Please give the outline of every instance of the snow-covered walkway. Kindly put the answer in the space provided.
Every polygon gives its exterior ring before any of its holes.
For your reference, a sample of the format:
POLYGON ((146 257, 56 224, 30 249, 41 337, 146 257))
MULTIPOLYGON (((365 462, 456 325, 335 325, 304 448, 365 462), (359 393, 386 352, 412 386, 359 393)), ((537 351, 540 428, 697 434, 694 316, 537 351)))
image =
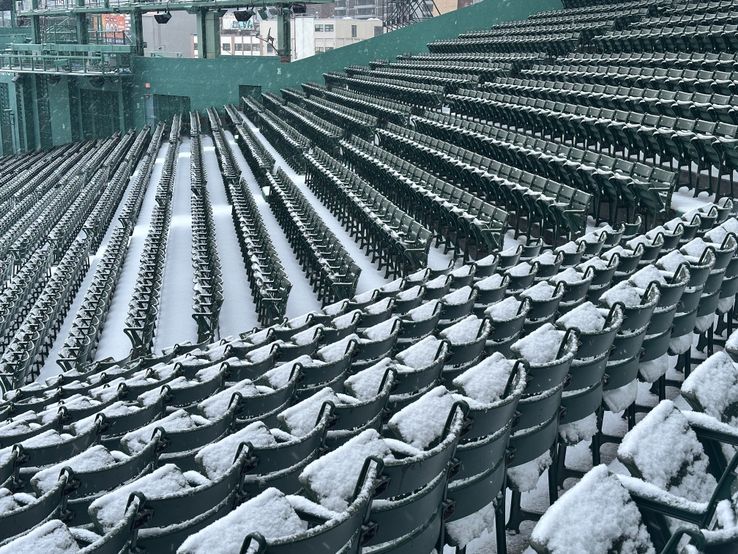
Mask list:
POLYGON ((170 224, 157 327, 154 342, 154 352, 159 351, 174 344, 188 341, 197 342, 197 325, 192 317, 193 275, 191 256, 192 246, 190 168, 190 151, 191 143, 189 138, 182 138, 178 152, 172 203, 172 216, 170 224))
POLYGON ((163 164, 170 145, 165 142, 160 148, 156 158, 148 185, 146 189, 139 216, 130 239, 128 250, 105 323, 96 354, 98 360, 109 357, 117 360, 124 358, 129 354, 131 347, 130 341, 126 336, 123 331, 130 301, 135 284, 145 240, 149 230, 152 212, 155 204, 155 195, 157 185, 161 176, 163 164))

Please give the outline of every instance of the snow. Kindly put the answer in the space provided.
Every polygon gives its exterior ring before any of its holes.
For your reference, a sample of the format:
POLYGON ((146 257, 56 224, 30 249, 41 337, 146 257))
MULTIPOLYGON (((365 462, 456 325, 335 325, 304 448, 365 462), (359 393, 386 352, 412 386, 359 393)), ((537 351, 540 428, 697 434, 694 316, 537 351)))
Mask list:
POLYGON ((532 265, 527 262, 522 262, 518 264, 507 270, 507 272, 510 276, 519 277, 530 275, 532 269, 532 265))
POLYGON ((519 314, 521 303, 516 297, 508 297, 489 306, 485 311, 485 315, 494 321, 498 321, 502 322, 511 320, 516 318, 519 314))
POLYGON ((177 550, 178 554, 239 554, 244 540, 248 534, 258 533, 268 540, 273 540, 278 538, 300 533, 307 530, 307 523, 302 521, 293 507, 283 493, 274 488, 269 488, 257 496, 247 501, 233 511, 188 537, 177 550))
POLYGON ((584 274, 571 267, 564 270, 553 276, 550 280, 555 283, 563 282, 569 284, 578 283, 584 280, 584 274))
POLYGON ((368 328, 363 331, 365 338, 371 341, 380 341, 386 339, 391 336, 392 333, 395 328, 398 318, 394 317, 368 328))
POLYGON ((39 434, 24 440, 20 444, 26 448, 38 448, 61 443, 68 441, 73 438, 72 435, 65 433, 60 433, 52 428, 39 434))
POLYGON ((579 268, 585 271, 591 267, 597 270, 604 270, 609 267, 609 263, 603 259, 598 257, 594 257, 591 259, 586 261, 579 264, 579 268))
POLYGON ((209 423, 208 420, 200 416, 188 414, 185 410, 180 409, 161 419, 153 421, 147 425, 126 434, 121 438, 121 444, 127 449, 130 454, 136 454, 143 450, 150 441, 156 428, 161 427, 167 432, 187 431, 209 423))
POLYGON ((561 252, 573 254, 579 251, 579 244, 573 241, 570 241, 560 246, 555 249, 556 252, 561 252))
MULTIPOLYGON (((682 390, 684 394, 697 400, 705 413, 720 420, 724 420, 729 411, 738 401, 738 371, 730 356, 723 352, 717 352, 698 365, 682 383, 682 390)), ((729 421, 732 423, 735 416, 729 421)))
POLYGON ((359 310, 353 310, 353 311, 337 316, 332 319, 331 324, 335 329, 340 330, 344 329, 353 325, 355 320, 356 314, 360 314, 362 312, 359 310))
POLYGON ((476 340, 483 325, 483 321, 473 315, 469 315, 453 325, 445 329, 440 333, 441 337, 447 339, 453 344, 457 345, 470 343, 476 340))
POLYGON ((102 496, 90 504, 89 511, 91 517, 103 530, 108 531, 114 527, 124 516, 129 496, 134 492, 139 492, 143 494, 149 499, 155 499, 184 494, 196 487, 203 481, 203 477, 195 472, 182 472, 175 464, 166 464, 151 473, 102 496))
POLYGON ((321 325, 316 325, 314 326, 299 332, 293 335, 289 340, 295 345, 300 346, 304 346, 315 342, 318 331, 324 327, 321 325))
POLYGON ((650 483, 666 491, 689 500, 701 502, 708 501, 717 484, 716 480, 708 471, 708 459, 699 440, 686 419, 670 400, 664 400, 650 411, 634 428, 625 435, 618 449, 618 458, 627 466, 638 472, 638 476, 650 483))
POLYGON ((392 362, 389 358, 385 358, 377 363, 351 376, 345 380, 344 386, 348 392, 360 400, 365 401, 375 398, 380 390, 381 384, 388 369, 392 367, 392 362))
POLYGON ((172 213, 166 252, 166 260, 160 295, 160 303, 157 329, 154 341, 156 351, 160 351, 174 344, 188 341, 197 342, 197 325, 192 317, 193 271, 191 258, 192 238, 191 198, 190 177, 190 153, 191 143, 189 138, 182 137, 179 149, 171 202, 172 213))
POLYGON ((738 351, 738 331, 734 331, 728 338, 726 342, 725 347, 726 351, 738 351))
POLYGON ((566 444, 572 445, 586 440, 590 440, 597 432, 597 416, 593 413, 577 421, 569 423, 564 423, 559 426, 559 435, 566 444))
POLYGON ((94 426, 97 420, 97 414, 102 413, 108 418, 115 418, 131 414, 144 408, 135 402, 117 401, 98 412, 75 422, 71 426, 76 434, 85 433, 94 426))
POLYGON ((544 281, 538 283, 521 292, 521 296, 529 298, 533 301, 543 302, 552 299, 555 295, 556 291, 556 287, 544 281))
POLYGON ((58 481, 61 470, 65 468, 70 468, 76 473, 82 473, 89 472, 110 467, 117 463, 128 459, 129 457, 121 452, 112 452, 101 445, 93 445, 82 452, 57 464, 37 472, 31 479, 31 484, 41 495, 52 490, 58 481))
POLYGON ((666 374, 670 366, 670 362, 669 355, 666 353, 653 360, 639 363, 639 371, 642 378, 645 382, 652 383, 659 379, 662 376, 666 374))
POLYGON ((344 358, 346 354, 347 349, 350 342, 354 341, 358 342, 359 338, 356 334, 350 334, 342 339, 318 349, 316 357, 327 363, 335 362, 344 358))
POLYGON ((658 284, 666 284, 666 279, 664 274, 654 264, 649 264, 631 275, 629 279, 636 287, 646 289, 652 282, 656 282, 658 284))
POLYGON ((221 336, 235 335, 258 324, 255 305, 251 296, 248 278, 232 217, 232 207, 228 200, 218 162, 213 140, 210 136, 203 134, 201 138, 202 160, 208 193, 212 208, 215 236, 221 267, 223 299, 219 319, 219 332, 221 336))
POLYGON ((442 435, 450 412, 455 402, 453 395, 443 386, 438 386, 426 393, 418 399, 397 412, 390 418, 388 425, 392 432, 405 442, 416 448, 425 449, 442 435))
POLYGON ((534 543, 543 547, 551 554, 608 554, 615 550, 625 553, 654 554, 647 529, 643 523, 639 510, 619 481, 603 464, 591 469, 570 491, 563 494, 543 515, 534 529, 531 538, 534 543))
POLYGON ((426 289, 429 290, 440 289, 446 287, 449 281, 449 276, 442 274, 433 279, 426 282, 425 285, 426 289))
POLYGON ((452 306, 460 305, 466 303, 470 299, 472 292, 472 288, 469 286, 465 286, 445 295, 442 299, 442 301, 445 305, 452 306))
POLYGON ((542 474, 552 464, 552 459, 549 451, 546 451, 538 457, 533 460, 517 466, 507 468, 507 474, 510 486, 515 490, 523 492, 533 490, 542 474))
POLYGON ((226 414, 234 394, 239 393, 243 398, 258 396, 260 392, 250 379, 245 379, 217 393, 204 400, 198 404, 198 410, 206 417, 212 420, 216 420, 226 414))
POLYGON ((437 305, 441 302, 438 300, 430 300, 411 310, 406 313, 406 317, 413 321, 424 321, 431 318, 436 313, 437 305))
POLYGON ((629 383, 616 389, 608 390, 603 391, 603 399, 607 407, 610 411, 615 413, 623 411, 635 402, 637 394, 638 384, 637 380, 634 380, 629 383))
POLYGON ((696 258, 700 258, 707 247, 711 246, 700 237, 696 237, 681 247, 681 251, 688 256, 691 256, 696 258))
POLYGON ((557 359, 560 346, 566 331, 557 330, 550 322, 542 325, 526 336, 512 344, 511 349, 533 365, 540 365, 550 363, 557 359))
POLYGON ((393 460, 392 452, 375 429, 367 429, 349 440, 344 444, 307 465, 298 478, 309 495, 314 497, 318 503, 330 510, 338 512, 345 511, 350 503, 365 460, 372 455, 384 460, 393 460))
POLYGON ((396 301, 408 301, 413 300, 419 296, 421 292, 421 288, 419 285, 415 285, 405 290, 400 292, 399 291, 395 296, 396 301))
POLYGON ((379 301, 371 304, 364 307, 363 310, 366 314, 374 315, 381 314, 386 312, 391 309, 392 303, 392 298, 386 298, 379 301))
POLYGON ((441 344, 440 340, 432 336, 428 336, 396 354, 395 358, 403 365, 416 369, 421 369, 427 367, 435 361, 441 344))
POLYGON ((209 444, 202 448, 195 456, 195 460, 203 469, 206 476, 215 482, 230 470, 233 464, 240 443, 250 443, 255 447, 260 448, 276 446, 277 442, 265 424, 260 421, 256 421, 214 443, 209 444))
POLYGON ((123 331, 128 311, 128 306, 133 293, 145 240, 149 230, 152 213, 155 205, 156 185, 161 177, 163 165, 170 145, 164 140, 153 165, 151 175, 145 191, 140 213, 130 238, 127 252, 105 322, 105 326, 96 351, 95 358, 99 360, 109 357, 118 360, 126 357, 130 353, 131 343, 123 331))
POLYGON ((671 338, 669 344, 669 349, 672 353, 677 354, 682 354, 691 348, 692 344, 692 337, 693 333, 691 331, 681 336, 671 338))
POLYGON ((449 273, 455 278, 463 278, 469 276, 475 268, 471 263, 466 265, 462 265, 449 273))
POLYGON ((621 302, 627 308, 639 306, 642 298, 646 291, 642 288, 637 287, 627 281, 622 281, 608 290, 600 296, 600 300, 608 306, 612 306, 616 303, 621 302))
POLYGON ((592 302, 586 301, 565 314, 556 321, 557 325, 561 326, 567 329, 574 328, 585 334, 592 334, 597 333, 603 330, 606 323, 606 319, 601 310, 595 306, 592 302))
POLYGON ((468 369, 453 380, 453 385, 457 387, 467 396, 479 402, 489 404, 502 398, 515 364, 499 352, 495 353, 468 369))
POLYGON ((493 528, 495 520, 495 504, 492 502, 480 510, 462 518, 452 521, 446 523, 446 532, 454 544, 463 547, 493 528))
POLYGON ((4 515, 23 507, 36 502, 36 496, 21 492, 15 493, 6 488, 0 488, 0 515, 4 515))
POLYGON ((302 367, 308 367, 314 363, 313 359, 308 355, 303 355, 286 363, 279 365, 264 373, 263 377, 276 389, 282 388, 288 384, 291 375, 296 364, 301 364, 302 367))
POLYGON ((663 256, 658 259, 658 263, 667 271, 672 272, 676 272, 679 267, 682 263, 689 263, 690 259, 685 256, 677 250, 675 250, 663 256))
POLYGON ((475 285, 478 289, 484 291, 493 290, 498 288, 502 285, 503 281, 503 277, 498 274, 493 274, 488 277, 476 282, 475 285))
POLYGON ((44 523, 26 534, 0 547, 0 554, 37 554, 41 552, 48 554, 73 554, 79 552, 80 548, 69 530, 63 522, 57 519, 53 519, 44 523))
POLYGON ((292 434, 296 436, 303 436, 307 434, 315 427, 321 410, 324 403, 329 402, 339 406, 341 402, 333 389, 326 387, 317 392, 304 400, 282 411, 277 417, 284 427, 292 434))

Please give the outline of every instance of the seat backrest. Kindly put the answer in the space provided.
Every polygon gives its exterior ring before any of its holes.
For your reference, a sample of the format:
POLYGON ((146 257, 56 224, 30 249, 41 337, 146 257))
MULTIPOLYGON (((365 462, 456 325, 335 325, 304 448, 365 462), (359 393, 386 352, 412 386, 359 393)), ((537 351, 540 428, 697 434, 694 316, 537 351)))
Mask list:
POLYGON ((730 356, 724 352, 717 352, 696 367, 685 380, 682 385, 682 394, 693 409, 703 412, 721 421, 728 423, 738 415, 738 369, 730 356))

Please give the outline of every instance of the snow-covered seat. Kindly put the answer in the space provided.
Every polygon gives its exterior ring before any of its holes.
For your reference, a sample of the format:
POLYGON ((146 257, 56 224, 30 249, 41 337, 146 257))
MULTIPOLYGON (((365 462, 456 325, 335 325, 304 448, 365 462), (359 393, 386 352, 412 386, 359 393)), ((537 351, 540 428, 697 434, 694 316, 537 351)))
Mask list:
POLYGON ((622 303, 624 312, 624 320, 620 330, 624 333, 630 331, 646 328, 660 299, 660 293, 658 288, 653 282, 644 289, 636 286, 629 281, 622 281, 611 288, 600 297, 600 302, 610 307, 617 303, 622 303))
POLYGON ((358 337, 350 334, 339 341, 322 346, 316 353, 312 363, 303 367, 301 373, 301 378, 295 394, 297 398, 304 398, 327 386, 338 389, 350 367, 358 349, 358 337))
POLYGON ((660 235, 663 242, 661 250, 661 254, 669 253, 678 247, 684 231, 684 225, 680 222, 675 225, 671 230, 663 226, 659 226, 651 229, 645 235, 650 238, 660 235))
POLYGON ((449 352, 443 372, 443 377, 445 381, 449 382, 464 369, 475 363, 483 354, 487 339, 491 330, 491 323, 486 319, 480 319, 473 315, 469 315, 439 333, 439 337, 449 342, 449 352))
POLYGON ((476 288, 468 285, 463 286, 447 294, 440 299, 441 303, 441 316, 438 324, 441 329, 452 325, 470 314, 477 298, 478 292, 476 288))
POLYGON ((75 422, 70 426, 78 433, 83 432, 91 426, 100 424, 101 443, 110 448, 119 448, 119 440, 122 436, 151 422, 155 419, 165 416, 165 397, 162 395, 153 402, 147 405, 142 405, 136 401, 116 401, 97 413, 75 422))
POLYGON ((572 327, 564 331, 556 329, 552 324, 546 323, 519 340, 510 347, 512 351, 526 361, 526 395, 534 395, 563 384, 573 360, 577 352, 577 333, 572 327))
POLYGON ((547 249, 537 255, 532 259, 539 264, 536 280, 539 281, 547 279, 556 274, 559 270, 563 261, 563 253, 547 249))
POLYGON ((300 496, 285 496, 275 489, 269 489, 241 505, 237 509, 190 536, 178 549, 178 554, 209 554, 212 550, 212 545, 217 542, 222 552, 230 554, 240 552, 282 554, 297 554, 327 552, 341 552, 349 545, 356 549, 362 541, 362 528, 377 481, 378 470, 375 462, 368 460, 356 485, 356 493, 348 508, 339 514, 321 507, 300 496))
POLYGON ((553 285, 545 281, 539 281, 538 283, 521 292, 518 296, 528 299, 530 306, 526 319, 525 329, 532 329, 551 319, 558 309, 560 303, 564 295, 565 288, 562 283, 553 285))
POLYGON ((584 254, 586 247, 586 243, 581 242, 570 241, 555 248, 554 252, 562 254, 562 262, 560 267, 566 268, 574 266, 580 263, 584 254))
POLYGON ((598 257, 594 257, 576 266, 578 270, 586 273, 590 268, 593 273, 593 277, 587 292, 587 298, 592 302, 597 302, 602 293, 609 289, 613 282, 614 276, 619 263, 619 256, 612 256, 609 261, 598 257))
POLYGON ((16 443, 32 437, 50 429, 57 429, 61 426, 63 418, 63 412, 57 412, 54 417, 45 420, 40 417, 38 413, 31 411, 26 411, 4 420, 0 422, 0 449, 12 446, 16 443))
POLYGON ((349 335, 353 334, 357 330, 361 316, 361 310, 352 310, 336 316, 326 325, 323 331, 323 344, 329 344, 335 342, 344 338, 349 335))
MULTIPOLYGON (((446 521, 446 543, 463 548, 472 536, 478 536, 484 530, 478 526, 487 520, 477 516, 491 507, 495 513, 495 524, 504 531, 504 503, 498 502, 504 481, 507 449, 517 406, 525 387, 526 375, 524 365, 519 361, 508 360, 496 352, 455 379, 453 383, 468 406, 467 417, 469 424, 457 446, 455 456, 459 464, 458 470, 451 477, 448 494, 454 505, 454 511, 446 521)), ((498 552, 505 552, 503 546, 498 542, 498 552)), ((505 538, 498 535, 498 541, 505 538)))
POLYGON ((425 298, 427 300, 439 299, 449 292, 453 279, 453 277, 449 274, 440 274, 428 280, 425 284, 426 289, 425 298))
POLYGON ((376 301, 363 307, 361 311, 361 316, 359 320, 359 328, 362 329, 370 327, 383 322, 390 318, 394 310, 395 301, 393 297, 388 297, 376 301))
POLYGON ((492 325, 492 330, 485 346, 486 353, 499 352, 505 355, 510 355, 510 346, 518 337, 522 330, 530 308, 530 301, 524 298, 520 300, 515 297, 508 297, 487 307, 484 312, 484 316, 488 318, 492 325))
POLYGON ((417 307, 410 310, 402 317, 400 333, 398 337, 398 346, 408 345, 433 333, 440 319, 442 306, 440 301, 436 299, 426 301, 417 307))
POLYGON ((316 324, 314 322, 315 317, 313 313, 309 313, 290 319, 285 318, 281 324, 272 326, 273 338, 274 340, 289 341, 294 335, 303 331, 316 324))
POLYGON ((415 285, 399 292, 394 297, 395 303, 394 310, 397 315, 404 315, 410 310, 417 307, 423 302, 425 293, 425 285, 415 285))
POLYGON ((317 324, 292 335, 288 341, 284 341, 280 344, 277 359, 280 362, 290 361, 304 355, 311 355, 316 352, 323 337, 324 331, 324 326, 317 324))
POLYGON ((225 375, 227 381, 240 381, 247 378, 254 380, 273 366, 277 358, 280 344, 278 340, 264 345, 260 346, 248 352, 243 359, 232 357, 227 359, 223 362, 225 375))
POLYGON ((599 255, 605 244, 608 239, 608 235, 612 229, 609 225, 608 226, 594 230, 575 240, 576 243, 585 245, 583 254, 583 258, 585 261, 599 255))
POLYGON ((358 342, 356 355, 353 365, 354 370, 371 365, 375 361, 388 355, 393 349, 397 341, 400 331, 401 325, 401 321, 399 317, 394 317, 385 321, 376 324, 361 331, 358 342))
POLYGON ((475 282, 475 287, 477 290, 477 296, 473 309, 475 314, 481 316, 488 306, 501 300, 505 297, 505 293, 509 282, 509 277, 495 273, 475 282))
POLYGON ((639 244, 633 248, 626 247, 619 245, 611 248, 600 254, 600 258, 607 261, 611 260, 613 256, 618 256, 618 266, 613 277, 613 282, 617 283, 628 278, 638 269, 644 249, 643 244, 639 244))
POLYGON ((142 504, 140 500, 136 498, 129 504, 124 515, 114 528, 102 536, 86 529, 69 527, 59 519, 52 519, 0 547, 0 554, 13 554, 29 552, 44 552, 58 554, 109 554, 121 552, 133 546, 135 539, 134 523, 141 514, 140 509, 142 504))
POLYGON ((498 253, 498 270, 504 270, 512 267, 518 264, 523 250, 522 244, 518 243, 503 250, 498 253))
POLYGON ((562 285, 564 290, 563 295, 558 306, 558 313, 562 314, 579 305, 586 300, 586 296, 594 276, 594 270, 590 268, 582 272, 573 267, 569 267, 549 278, 549 283, 556 285, 562 285))
POLYGON ((395 412, 426 392, 438 383, 448 354, 448 343, 433 336, 428 336, 396 354, 394 367, 396 371, 394 386, 389 401, 388 408, 390 412, 395 412))
POLYGON ((507 275, 510 279, 507 290, 508 295, 518 294, 532 285, 535 280, 539 265, 537 261, 530 262, 521 262, 516 265, 505 270, 504 275, 507 275))
POLYGON ((471 286, 475 278, 477 267, 475 263, 469 263, 452 270, 448 273, 452 278, 451 289, 459 289, 467 286, 471 286))
POLYGON ((681 389, 683 396, 694 410, 703 412, 729 425, 738 426, 738 369, 733 358, 725 352, 717 352, 698 365, 683 381, 681 389))
POLYGON ((61 432, 51 429, 17 443, 13 448, 20 449, 18 464, 22 467, 24 472, 29 472, 33 469, 40 468, 60 462, 71 457, 85 449, 94 443, 99 439, 101 431, 101 421, 100 421, 79 432, 70 429, 61 432))
POLYGON ((680 540, 686 535, 700 538, 699 533, 686 529, 681 529, 661 545, 654 545, 652 536, 644 522, 638 505, 617 475, 613 474, 603 465, 598 465, 585 474, 583 478, 549 507, 533 530, 531 537, 531 547, 540 554, 608 554, 615 552, 641 554, 655 554, 655 546, 663 547, 661 554, 675 553, 680 540))
POLYGON ((500 258, 498 254, 493 253, 472 262, 475 266, 475 280, 481 280, 495 274, 500 258))
POLYGON ((663 513, 680 521, 664 520, 664 515, 648 513, 648 518, 661 528, 676 527, 681 521, 696 525, 704 531, 707 541, 734 549, 738 544, 738 526, 736 522, 736 510, 738 499, 734 494, 735 470, 738 465, 738 452, 726 465, 713 454, 714 449, 722 444, 738 445, 738 432, 735 428, 705 414, 694 412, 681 412, 670 400, 663 400, 625 435, 618 449, 618 459, 638 481, 625 481, 626 486, 654 503, 664 505, 663 513))
POLYGON ((726 341, 724 350, 734 361, 738 361, 738 331, 733 331, 728 337, 726 341))
POLYGON ((658 257, 663 249, 664 243, 664 239, 662 234, 658 234, 650 236, 645 234, 641 234, 634 238, 627 241, 625 245, 630 248, 634 249, 639 245, 643 246, 643 251, 639 261, 639 266, 642 267, 651 263, 658 257))
MULTIPOLYGON (((211 396, 223 386, 226 374, 225 368, 214 365, 205 368, 199 371, 190 380, 183 376, 177 377, 163 386, 161 393, 165 396, 164 400, 167 406, 176 407, 190 407, 211 396)), ((158 395, 156 390, 152 390, 139 396, 139 398, 158 395)), ((143 400, 142 404, 147 404, 147 400, 143 400)))

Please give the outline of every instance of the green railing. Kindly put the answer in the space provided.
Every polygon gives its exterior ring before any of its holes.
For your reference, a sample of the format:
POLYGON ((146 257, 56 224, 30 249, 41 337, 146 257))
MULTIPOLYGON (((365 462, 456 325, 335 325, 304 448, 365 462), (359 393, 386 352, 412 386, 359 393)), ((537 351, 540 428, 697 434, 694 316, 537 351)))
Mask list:
POLYGON ((0 52, 0 69, 7 71, 58 74, 77 74, 122 76, 131 75, 131 47, 122 45, 90 45, 68 44, 12 44, 4 51, 0 52))

